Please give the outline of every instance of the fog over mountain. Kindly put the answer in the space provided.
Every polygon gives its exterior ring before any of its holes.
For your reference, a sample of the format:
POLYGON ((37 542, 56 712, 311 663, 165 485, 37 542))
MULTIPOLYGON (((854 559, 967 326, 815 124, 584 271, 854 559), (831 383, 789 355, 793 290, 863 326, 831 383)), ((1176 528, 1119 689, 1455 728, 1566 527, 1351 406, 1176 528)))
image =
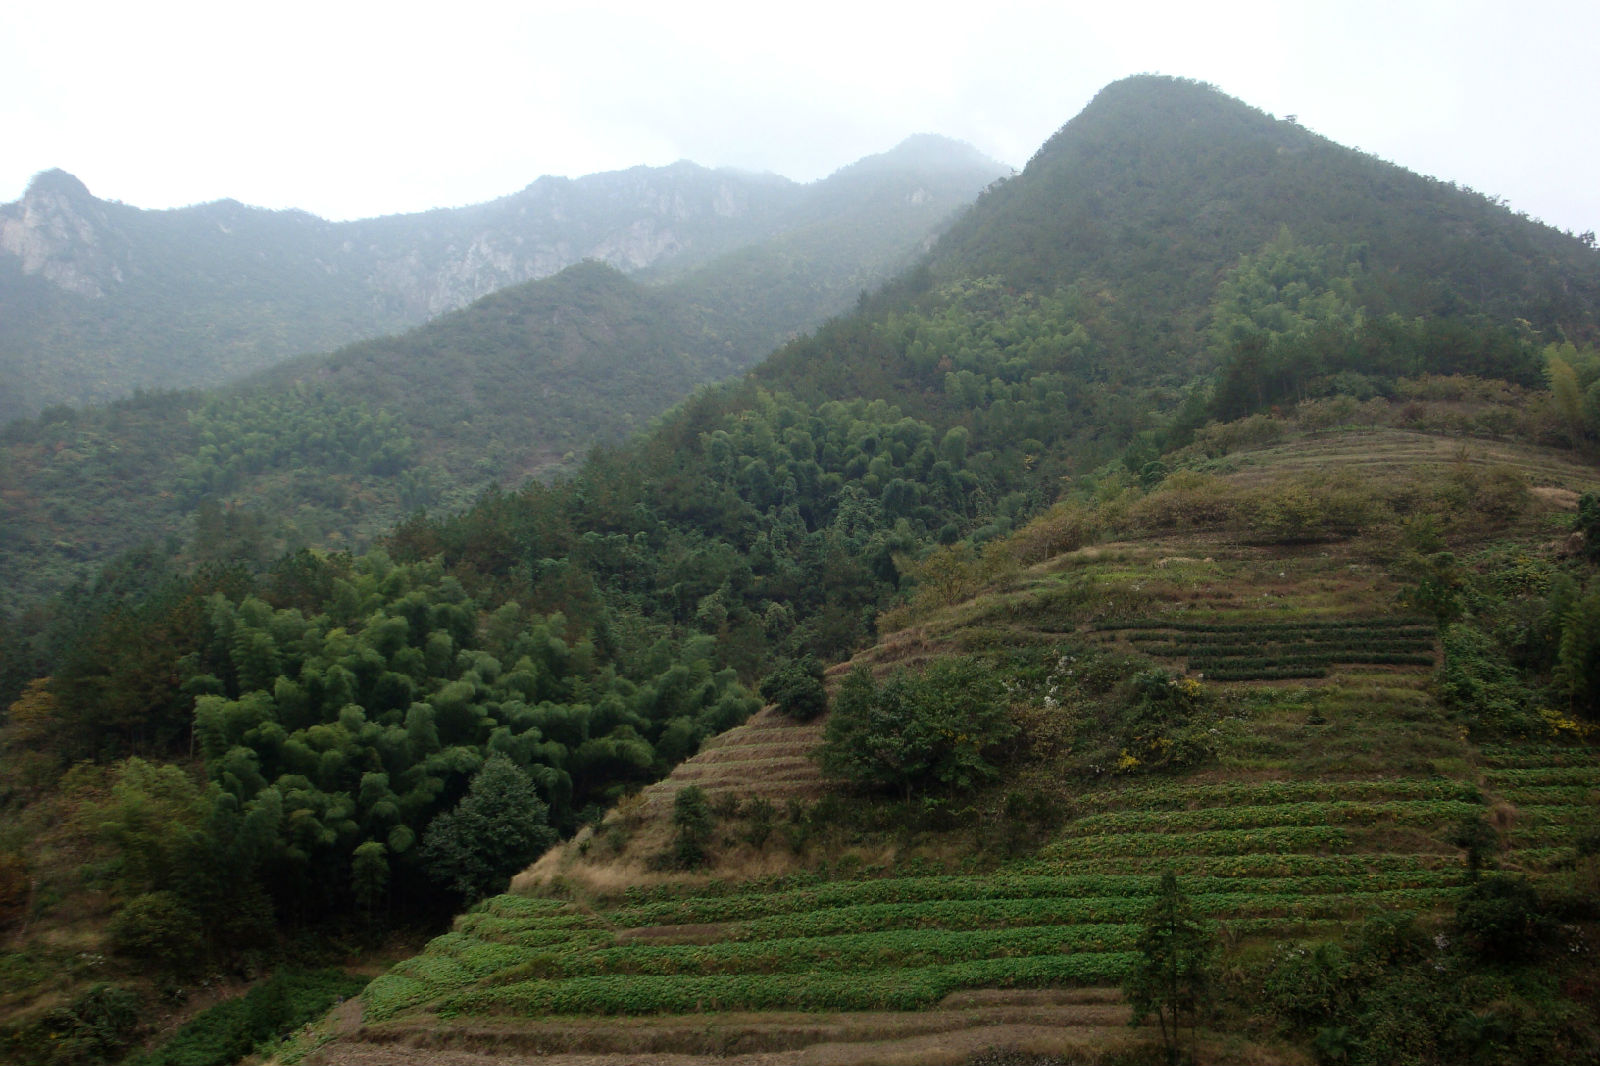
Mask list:
POLYGON ((50 404, 101 402, 140 388, 211 386, 296 355, 404 329, 509 285, 544 277, 589 258, 628 272, 651 270, 660 276, 757 243, 800 232, 884 195, 922 231, 889 256, 908 254, 927 231, 1008 169, 947 138, 915 138, 896 149, 804 186, 777 176, 708 169, 687 161, 568 179, 544 176, 516 193, 476 206, 334 223, 297 211, 269 211, 226 200, 174 210, 146 211, 97 198, 74 176, 55 169, 37 175, 20 200, 0 207, 0 421, 32 413, 50 404))

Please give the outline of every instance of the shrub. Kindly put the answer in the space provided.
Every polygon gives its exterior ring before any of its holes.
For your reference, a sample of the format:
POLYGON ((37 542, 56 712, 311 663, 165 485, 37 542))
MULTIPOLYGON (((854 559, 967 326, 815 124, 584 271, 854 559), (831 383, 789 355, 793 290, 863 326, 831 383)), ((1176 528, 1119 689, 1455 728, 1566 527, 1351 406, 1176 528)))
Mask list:
POLYGON ((1093 541, 1099 530, 1099 522, 1094 510, 1076 503, 1062 501, 1015 533, 1010 540, 1013 552, 1018 561, 1028 565, 1077 549, 1093 541))
POLYGON ((787 661, 774 670, 760 685, 761 696, 777 705, 779 712, 797 720, 808 721, 817 718, 827 710, 827 696, 823 681, 824 673, 821 663, 813 656, 808 655, 801 658, 787 661))
POLYGON ((1192 449, 1212 458, 1218 458, 1242 446, 1268 443, 1282 439, 1285 429, 1284 421, 1268 414, 1256 414, 1233 422, 1212 424, 1196 431, 1192 449))
POLYGON ((95 1063, 119 1060, 141 1027, 140 1001, 137 993, 105 983, 96 983, 67 1006, 54 1009, 44 1018, 42 1028, 53 1063, 95 1063))
POLYGON ((1120 734, 1123 770, 1150 769, 1177 770, 1208 761, 1214 754, 1214 736, 1209 731, 1212 720, 1209 695, 1196 679, 1175 677, 1162 669, 1140 671, 1130 682, 1131 691, 1123 707, 1120 734))
POLYGON ((713 817, 706 794, 699 786, 689 785, 679 790, 674 801, 673 820, 675 831, 672 856, 677 866, 686 869, 695 869, 705 864, 713 826, 713 817))
POLYGON ((1296 944, 1279 944, 1262 985, 1262 994, 1267 1006, 1293 1028, 1305 1031, 1340 1016, 1350 1005, 1349 963, 1345 951, 1338 944, 1321 944, 1311 948, 1296 944))
POLYGON ((194 972, 203 954, 200 918, 173 893, 164 891, 143 894, 129 901, 113 919, 108 929, 111 946, 118 953, 152 963, 170 974, 185 975, 194 972))
POLYGON ((1477 881, 1458 903, 1454 927, 1472 951, 1485 960, 1497 962, 1518 962, 1535 956, 1548 939, 1552 929, 1549 919, 1542 914, 1538 895, 1524 877, 1510 875, 1494 875, 1477 881))
POLYGON ((945 659, 933 663, 919 676, 900 671, 880 686, 866 668, 856 667, 841 686, 819 755, 826 772, 872 788, 899 791, 907 799, 920 790, 947 791, 969 788, 994 778, 1001 745, 1018 731, 1006 708, 997 698, 999 686, 988 669, 971 659, 945 659))
POLYGON ((1490 638, 1465 623, 1445 627, 1442 637, 1444 657, 1436 682, 1440 700, 1480 733, 1519 735, 1537 735, 1545 729, 1532 709, 1532 697, 1507 659, 1490 638))
POLYGON ((1127 518, 1135 525, 1153 528, 1186 528, 1208 526, 1228 521, 1233 515, 1237 506, 1236 496, 1229 483, 1215 476, 1181 469, 1165 479, 1158 488, 1130 508, 1127 518))
POLYGON ((745 840, 754 847, 759 848, 763 847, 770 836, 776 822, 776 810, 771 801, 763 797, 758 797, 750 802, 748 806, 749 823, 744 834, 745 840))

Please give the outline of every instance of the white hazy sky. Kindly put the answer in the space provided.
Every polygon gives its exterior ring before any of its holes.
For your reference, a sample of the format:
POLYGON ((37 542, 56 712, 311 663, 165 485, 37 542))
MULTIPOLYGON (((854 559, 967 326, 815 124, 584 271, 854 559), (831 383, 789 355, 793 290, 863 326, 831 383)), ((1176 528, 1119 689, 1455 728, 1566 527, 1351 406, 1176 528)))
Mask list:
POLYGON ((1235 3, 904 2, 720 3, 411 2, 58 2, 6 3, 0 29, 0 202, 20 197, 32 173, 57 166, 78 175, 96 195, 152 209, 225 198, 341 219, 477 202, 518 190, 542 174, 575 175, 684 158, 811 180, 920 131, 951 135, 1017 167, 1108 82, 1139 72, 1198 77, 1255 106, 1402 165, 1506 198, 1512 207, 1573 232, 1600 228, 1600 3, 1553 0, 1437 2, 1235 3))

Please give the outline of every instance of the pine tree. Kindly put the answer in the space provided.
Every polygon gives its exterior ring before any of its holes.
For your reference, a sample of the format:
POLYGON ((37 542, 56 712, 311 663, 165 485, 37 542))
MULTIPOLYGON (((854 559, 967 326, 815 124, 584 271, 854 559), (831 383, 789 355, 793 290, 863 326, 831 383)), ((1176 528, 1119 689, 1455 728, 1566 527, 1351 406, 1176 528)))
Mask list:
POLYGON ((1136 943, 1140 956, 1124 980, 1124 991, 1133 1009, 1132 1024, 1140 1024, 1152 1013, 1157 1019, 1170 1066, 1178 1064, 1180 1051, 1180 1026, 1187 1019, 1191 1034, 1190 1054, 1193 1058, 1196 1021, 1208 994, 1210 962, 1214 945, 1209 932, 1194 918, 1189 898, 1180 890, 1175 876, 1169 872, 1163 875, 1158 895, 1145 916, 1143 929, 1136 943))
POLYGON ((422 855, 430 876, 471 902, 504 890, 510 878, 557 841, 557 832, 547 824, 548 806, 538 797, 532 779, 504 755, 492 755, 472 778, 467 795, 454 809, 434 819, 423 838, 422 855))

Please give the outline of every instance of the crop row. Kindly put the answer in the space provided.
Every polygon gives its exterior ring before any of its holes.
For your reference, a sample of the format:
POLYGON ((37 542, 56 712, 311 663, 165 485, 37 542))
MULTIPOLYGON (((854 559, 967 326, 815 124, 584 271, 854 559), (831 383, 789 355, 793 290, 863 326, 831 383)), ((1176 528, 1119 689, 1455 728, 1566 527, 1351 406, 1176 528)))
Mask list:
POLYGON ((1570 846, 1539 846, 1535 847, 1512 847, 1517 866, 1526 871, 1541 871, 1570 865, 1574 858, 1574 849, 1570 846))
MULTIPOLYGON (((666 977, 693 984, 711 977, 737 982, 782 976, 802 988, 824 969, 831 980, 893 981, 899 973, 951 966, 977 966, 1006 984, 1007 963, 1024 969, 1029 963, 1028 947, 1112 947, 1131 944, 1149 900, 1104 898, 1092 901, 1031 901, 1030 907, 983 902, 914 905, 910 910, 880 905, 734 924, 726 928, 727 940, 711 945, 628 944, 592 954, 586 960, 575 954, 528 959, 505 966, 491 976, 490 987, 465 994, 473 1003, 506 1002, 506 990, 597 987, 582 984, 600 978, 627 977, 647 988, 666 977), (910 920, 928 927, 884 931, 886 923, 910 920), (1047 929, 1025 922, 1025 918, 1056 917, 1047 929), (572 973, 586 966, 609 973, 572 973)), ((1190 897, 1197 913, 1208 917, 1245 915, 1240 924, 1247 929, 1270 929, 1283 920, 1316 920, 1350 916, 1379 909, 1444 907, 1456 896, 1452 889, 1415 889, 1369 893, 1301 894, 1212 893, 1190 897)), ((575 1000, 542 1004, 512 996, 532 1013, 634 1013, 662 1009, 645 1006, 625 1008, 575 1000)), ((791 1004, 792 1009, 819 1009, 804 995, 800 1001, 704 1003, 699 1009, 728 1009, 791 1004)), ((833 1004, 833 1009, 866 1009, 893 1005, 857 999, 833 1004)), ((1056 959, 1093 958, 1103 952, 1090 950, 1049 955, 1056 959)), ((403 972, 396 974, 440 988, 440 981, 403 972)), ((458 971, 453 987, 475 983, 458 971)))
POLYGON ((1359 800, 1457 800, 1477 802, 1481 799, 1475 787, 1460 781, 1436 778, 1365 779, 1317 781, 1234 781, 1198 784, 1176 784, 1134 785, 1119 789, 1109 789, 1080 796, 1073 801, 1080 811, 1123 809, 1185 808, 1314 801, 1359 800))
POLYGON ((1534 824, 1523 821, 1519 814, 1519 820, 1509 833, 1509 844, 1522 855, 1528 849, 1554 847, 1575 844, 1585 827, 1579 824, 1577 819, 1571 819, 1561 822, 1545 822, 1541 824, 1534 824))
MULTIPOLYGON (((812 1010, 916 1009, 960 988, 1110 981, 1119 978, 1133 957, 1129 953, 1147 898, 1076 900, 950 901, 907 906, 877 905, 738 923, 727 928, 728 940, 710 945, 638 943, 606 946, 585 936, 545 954, 480 940, 458 931, 435 939, 424 952, 373 982, 365 997, 369 1022, 462 988, 441 1004, 441 1013, 623 1014, 777 1008, 812 1010), (1061 919, 1045 926, 1020 924, 1018 917, 1061 919), (921 927, 883 929, 896 921, 921 927)), ((1372 892, 1201 893, 1191 897, 1198 913, 1216 915, 1257 914, 1229 922, 1236 933, 1279 929, 1284 919, 1315 922, 1375 908, 1443 906, 1454 895, 1448 888, 1372 892)), ((559 917, 528 913, 527 920, 559 917)))
MULTIPOLYGON (((789 936, 815 936, 911 927, 1002 928, 1031 925, 1139 922, 1151 904, 1148 898, 1097 897, 1072 899, 949 901, 904 905, 878 904, 778 916, 728 924, 724 930, 730 940, 771 940, 789 936)), ((1216 892, 1189 896, 1196 914, 1218 916, 1319 918, 1336 916, 1374 907, 1434 907, 1455 897, 1452 886, 1314 895, 1291 890, 1276 893, 1216 892)))
POLYGON ((1192 656, 1187 659, 1189 670, 1231 670, 1303 667, 1321 667, 1344 664, 1379 665, 1433 665, 1436 661, 1434 654, 1383 652, 1331 652, 1327 653, 1282 655, 1263 655, 1227 657, 1192 656))
POLYGON ((362 993, 364 1020, 373 1021, 391 1017, 403 1010, 423 1003, 443 988, 435 988, 423 981, 401 973, 391 971, 373 979, 362 993))
POLYGON ((1342 647, 1365 648, 1392 647, 1398 644, 1409 647, 1430 647, 1435 643, 1430 634, 1407 632, 1378 633, 1361 631, 1335 633, 1282 630, 1248 634, 1185 634, 1154 630, 1140 630, 1123 633, 1124 639, 1138 646, 1167 645, 1187 647, 1286 646, 1342 647))
POLYGON ((1133 950, 1140 931, 1139 924, 1115 922, 950 930, 941 928, 887 929, 867 932, 689 944, 634 941, 596 950, 543 954, 494 975, 493 983, 502 984, 531 979, 560 979, 601 974, 630 974, 658 976, 755 973, 803 973, 824 968, 839 972, 932 966, 994 958, 1024 957, 1048 952, 1077 953, 1133 950))
POLYGON ((1327 641, 1317 640, 1291 641, 1263 641, 1246 644, 1200 641, 1151 640, 1135 642, 1141 651, 1154 656, 1169 657, 1207 656, 1214 657, 1254 657, 1266 654, 1280 655, 1347 654, 1432 653, 1435 646, 1432 641, 1416 640, 1327 641))
MULTIPOLYGON (((952 992, 973 987, 1040 987, 1066 983, 1105 983, 1118 981, 1137 957, 1129 951, 990 959, 946 965, 865 973, 756 974, 667 977, 633 975, 599 975, 560 980, 534 980, 469 991, 445 1000, 440 1006, 441 1014, 594 1015, 633 1015, 714 1011, 783 1009, 804 1011, 915 1010, 931 1006, 952 992)), ((379 1018, 369 1007, 369 1020, 379 1018)))
POLYGON ((1593 808, 1600 797, 1600 781, 1595 784, 1559 784, 1516 786, 1499 790, 1500 798, 1511 803, 1521 805, 1546 805, 1579 806, 1593 808))
MULTIPOLYGON (((493 974, 486 983, 507 984, 534 979, 552 980, 603 974, 628 974, 658 976, 757 973, 805 973, 823 968, 836 972, 913 968, 998 958, 1018 958, 1050 952, 1078 954, 1133 950, 1142 927, 1137 921, 962 929, 927 928, 875 930, 866 932, 753 940, 725 940, 709 944, 632 941, 596 949, 537 954, 493 974)), ((1228 926, 1235 935, 1279 932, 1285 924, 1281 917, 1232 919, 1228 926)))
MULTIPOLYGON (((754 921, 866 907, 904 908, 922 924, 932 912, 915 911, 911 908, 993 903, 1025 918, 1031 908, 1048 902, 1052 914, 1070 914, 1074 904, 1103 899, 1134 901, 1141 907, 1159 888, 1159 874, 1136 875, 998 875, 993 877, 893 879, 839 883, 826 891, 721 897, 698 897, 620 907, 606 915, 610 921, 624 928, 754 921)), ((1410 876, 1396 879, 1369 873, 1332 873, 1317 877, 1259 877, 1221 876, 1187 879, 1184 889, 1191 894, 1237 893, 1280 894, 1357 892, 1415 887, 1447 887, 1457 880, 1451 875, 1410 876)), ((889 926, 904 924, 890 917, 889 926)))
MULTIPOLYGON (((949 929, 970 930, 1137 922, 1151 903, 1149 893, 1071 897, 934 899, 912 902, 875 902, 800 910, 771 909, 760 914, 760 901, 745 909, 736 900, 688 899, 674 912, 623 907, 606 915, 620 929, 682 924, 718 925, 717 935, 722 942, 777 942, 805 938, 949 929)), ((1311 918, 1337 912, 1361 900, 1434 899, 1453 890, 1459 878, 1447 876, 1397 878, 1377 874, 1315 878, 1198 878, 1188 886, 1196 910, 1221 915, 1264 916, 1290 914, 1311 918)), ((551 958, 577 952, 603 952, 617 945, 612 934, 594 934, 535 950, 518 944, 515 930, 477 928, 469 933, 461 928, 431 941, 426 952, 397 966, 395 972, 435 986, 480 979, 540 956, 551 958)), ((713 949, 697 946, 675 950, 705 953, 713 949)))
POLYGON ((1495 769, 1484 774, 1487 782, 1496 787, 1512 786, 1516 787, 1554 785, 1600 786, 1600 764, 1591 763, 1587 765, 1557 766, 1495 769))
POLYGON ((525 960, 529 949, 514 943, 482 939, 479 935, 456 929, 432 939, 423 953, 397 965, 397 969, 408 975, 431 984, 445 984, 480 978, 525 960))
MULTIPOLYGON (((1159 871, 1143 874, 1061 873, 1059 860, 1041 859, 1036 873, 1020 870, 984 875, 945 875, 826 882, 802 889, 675 897, 621 905, 604 914, 604 929, 561 934, 574 939, 604 938, 608 929, 723 922, 870 904, 904 905, 953 901, 1021 901, 1109 896, 1124 898, 1152 896, 1159 888, 1159 871)), ((1185 882, 1189 892, 1250 891, 1269 893, 1312 889, 1302 877, 1338 878, 1341 884, 1324 884, 1319 891, 1359 890, 1367 886, 1366 877, 1387 870, 1415 869, 1416 862, 1389 864, 1387 856, 1355 856, 1348 860, 1309 856, 1283 855, 1273 859, 1280 869, 1248 877, 1241 858, 1226 861, 1232 868, 1185 882)), ((500 917, 479 912, 462 917, 457 926, 461 931, 504 938, 515 936, 529 947, 556 941, 545 940, 546 918, 536 914, 500 917)), ((1319 843, 1344 832, 1315 827, 1248 831, 1230 830, 1211 835, 1233 839, 1256 838, 1273 847, 1285 843, 1288 835, 1311 836, 1319 843)), ((1413 880, 1411 884, 1442 882, 1413 880)))
POLYGON ((1424 618, 1386 618, 1237 622, 1208 622, 1149 619, 1096 622, 1092 628, 1099 631, 1156 630, 1208 633, 1254 633, 1278 631, 1301 631, 1314 632, 1374 630, 1383 631, 1414 631, 1431 634, 1435 632, 1434 626, 1424 618))
POLYGON ((1205 671, 1206 679, 1214 681, 1259 681, 1321 678, 1327 676, 1327 668, 1322 666, 1300 666, 1296 667, 1276 667, 1229 669, 1218 668, 1205 671))
POLYGON ((1587 804, 1565 804, 1543 805, 1532 803, 1518 806, 1515 816, 1515 832, 1526 828, 1553 825, 1579 825, 1592 823, 1595 809, 1587 804))
POLYGON ((1278 803, 1254 806, 1218 807, 1164 811, 1125 810, 1089 815, 1073 823, 1068 831, 1074 836, 1083 836, 1154 831, 1236 829, 1276 826, 1316 826, 1390 824, 1424 826, 1481 815, 1483 805, 1456 800, 1383 801, 1379 802, 1338 801, 1278 803))
POLYGON ((455 924, 455 930, 471 936, 498 941, 528 950, 563 948, 575 945, 609 943, 613 936, 612 929, 575 930, 543 927, 538 918, 510 918, 480 913, 461 916, 455 924))
POLYGON ((1094 837, 1079 837, 1056 841, 1041 849, 1041 857, 1089 858, 1131 856, 1180 855, 1199 853, 1230 855, 1264 852, 1306 851, 1349 847, 1352 842, 1348 829, 1328 826, 1277 826, 1247 830, 1236 829, 1178 834, 1156 833, 1127 833, 1094 837))
POLYGON ((525 960, 528 951, 510 944, 486 943, 457 930, 431 940, 423 952, 398 964, 369 984, 363 994, 364 1009, 369 1017, 388 1017, 402 1009, 436 997, 445 992, 468 985, 525 960))
POLYGON ((592 913, 574 910, 568 901, 546 897, 507 894, 491 897, 479 904, 469 913, 473 915, 490 915, 508 918, 539 918, 542 928, 587 929, 604 927, 604 923, 592 913))
MULTIPOLYGON (((1342 876, 1377 879, 1386 887, 1418 887, 1452 883, 1459 877, 1460 859, 1456 856, 1379 853, 1361 853, 1341 855, 1248 853, 1231 855, 1189 854, 1143 858, 1123 858, 1117 865, 1127 872, 1173 873, 1183 877, 1305 877, 1342 876)), ((1105 864, 1103 858, 1086 859, 1027 859, 1010 867, 1020 873, 1057 872, 1066 876, 1088 869, 1102 869, 1105 864)))
POLYGON ((1479 750, 1479 757, 1485 766, 1503 769, 1526 768, 1550 768, 1574 766, 1594 766, 1600 754, 1591 748, 1566 746, 1530 746, 1486 745, 1479 750))

